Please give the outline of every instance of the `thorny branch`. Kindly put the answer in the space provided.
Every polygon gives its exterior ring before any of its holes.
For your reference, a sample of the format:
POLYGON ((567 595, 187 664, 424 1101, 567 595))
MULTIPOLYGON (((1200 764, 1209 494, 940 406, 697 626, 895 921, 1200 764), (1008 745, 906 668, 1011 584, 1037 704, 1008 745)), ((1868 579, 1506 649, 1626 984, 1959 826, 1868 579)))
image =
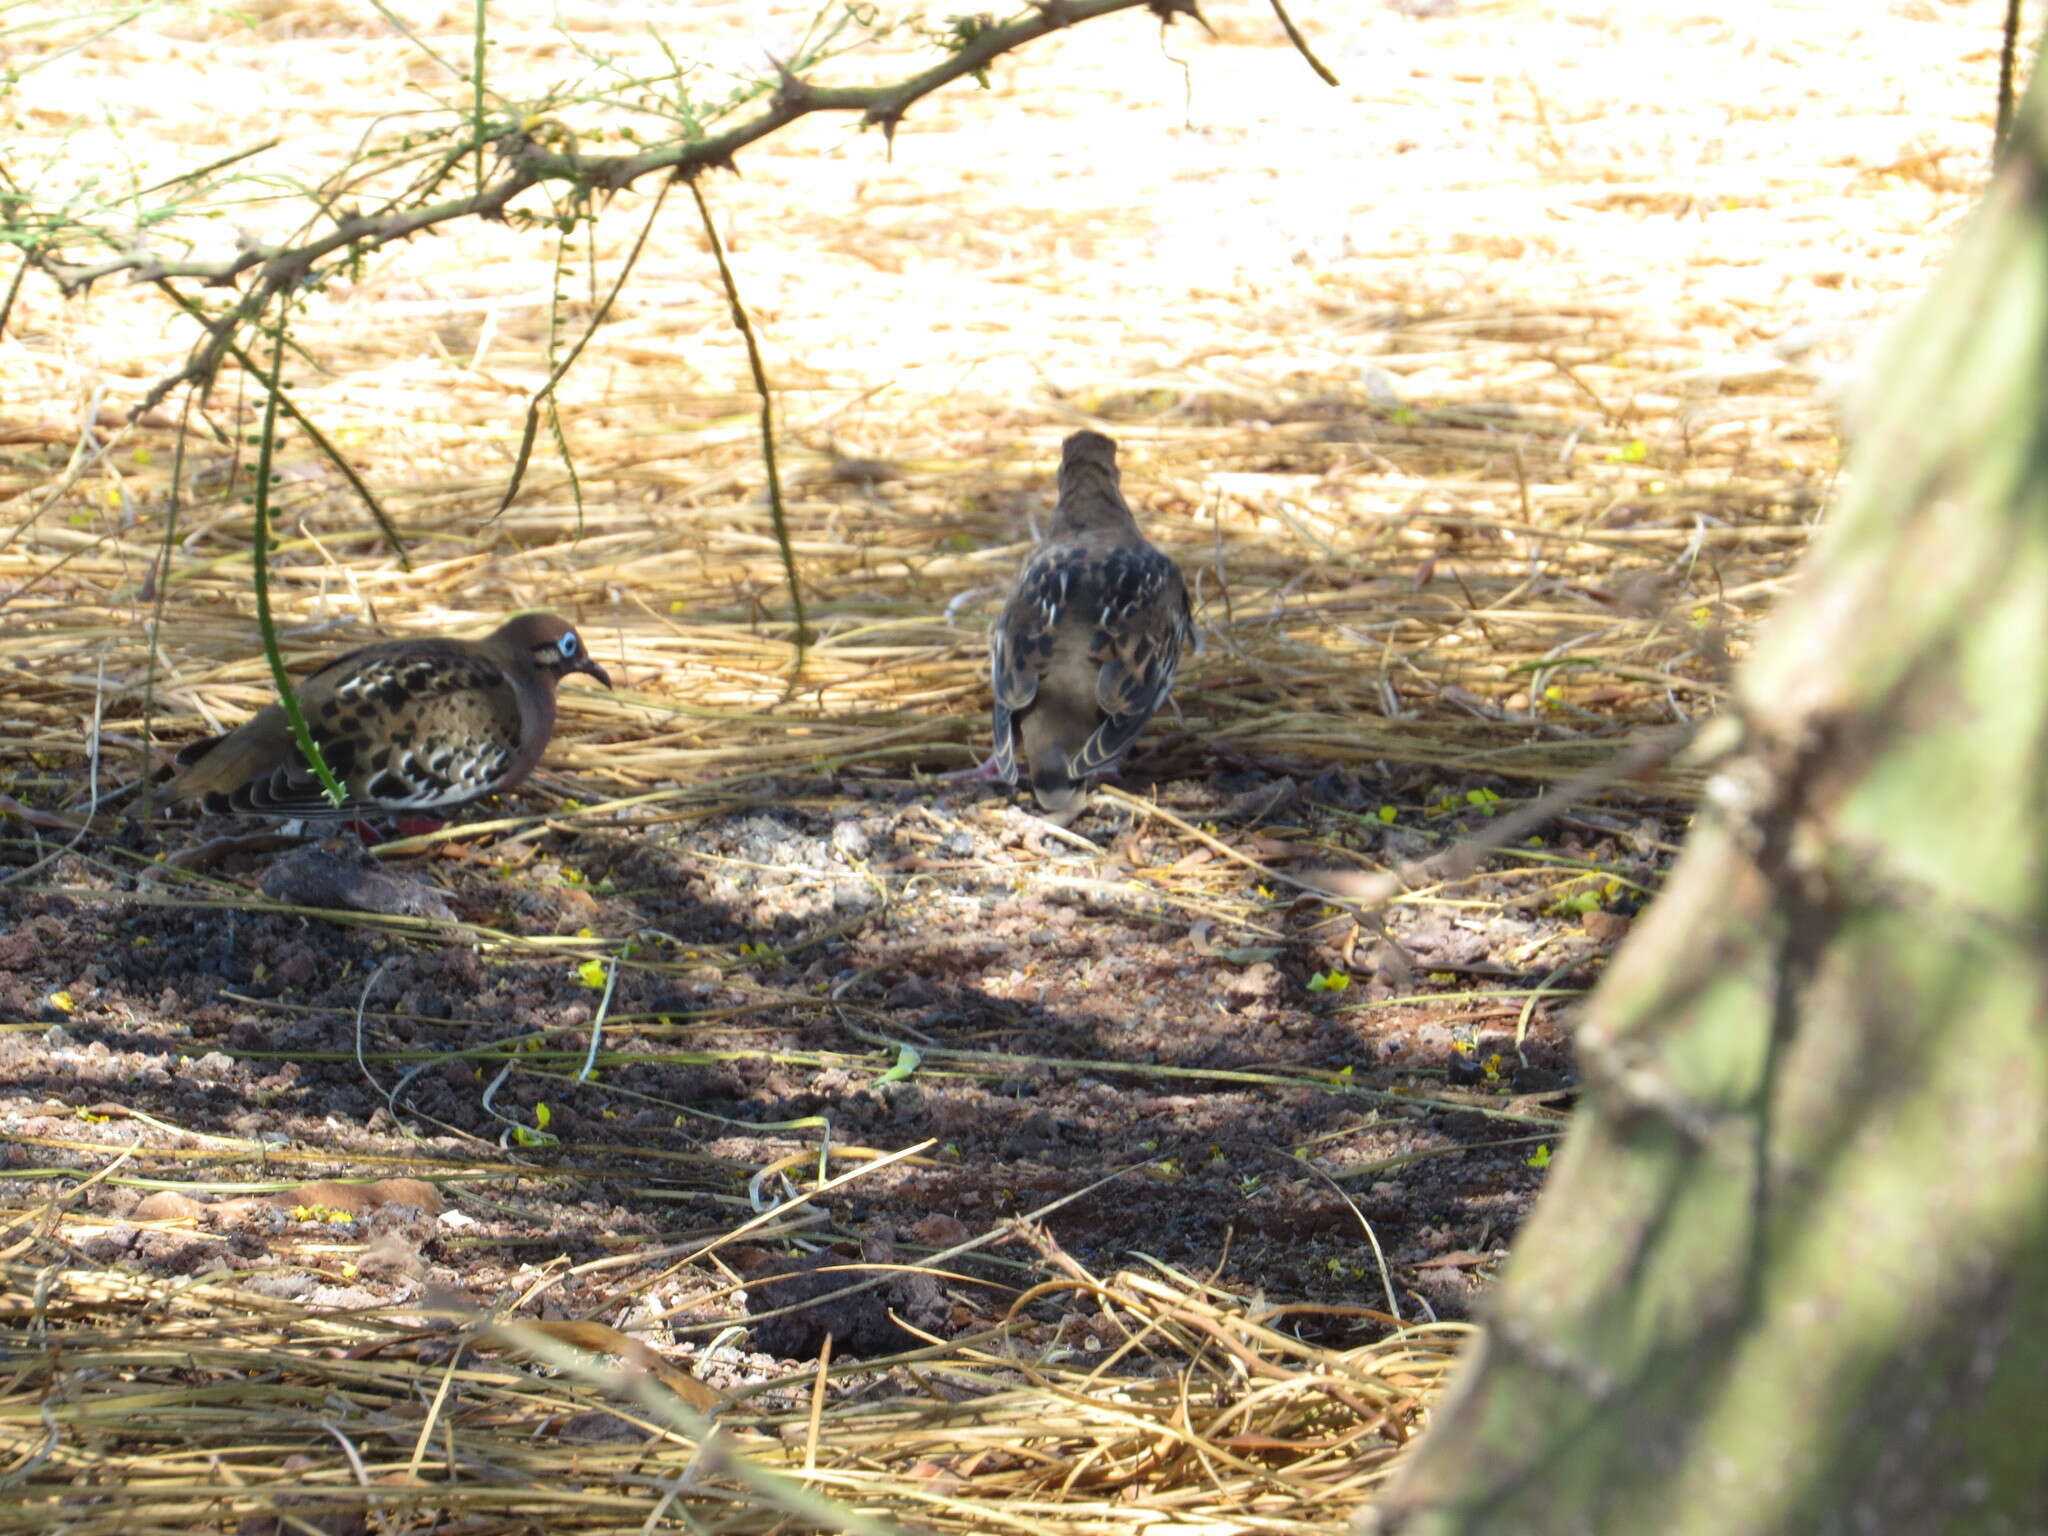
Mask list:
POLYGON ((254 281, 226 311, 202 322, 208 332, 180 371, 155 383, 132 414, 141 416, 182 385, 208 386, 239 333, 279 298, 314 281, 330 257, 354 260, 384 246, 468 217, 504 221, 514 200, 542 183, 567 183, 585 193, 612 194, 656 173, 687 179, 708 168, 735 169, 736 153, 813 113, 858 114, 863 125, 880 127, 890 141, 911 105, 962 77, 979 76, 997 57, 1063 28, 1141 6, 1168 22, 1183 14, 1201 22, 1194 0, 1034 0, 1031 15, 977 29, 941 62, 899 83, 873 86, 819 88, 785 69, 764 110, 723 132, 673 141, 630 154, 587 154, 546 141, 545 122, 510 125, 495 141, 495 176, 469 195, 408 208, 342 214, 323 232, 296 243, 270 244, 247 238, 234 252, 212 259, 171 259, 138 242, 119 254, 88 262, 67 260, 49 241, 19 240, 26 259, 71 295, 118 273, 143 282, 197 281, 208 286, 231 287, 252 272, 254 281))

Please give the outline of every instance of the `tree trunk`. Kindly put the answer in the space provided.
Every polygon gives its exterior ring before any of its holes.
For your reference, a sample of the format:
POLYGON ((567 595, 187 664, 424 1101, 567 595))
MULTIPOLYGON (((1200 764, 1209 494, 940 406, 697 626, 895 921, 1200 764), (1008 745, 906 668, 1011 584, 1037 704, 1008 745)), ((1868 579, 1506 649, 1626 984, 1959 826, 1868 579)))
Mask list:
POLYGON ((1705 812, 1668 889, 1615 962, 1578 1037, 1587 1105, 1495 1297, 1488 1338, 1368 1528, 1404 1536, 1610 1532, 1650 1536, 1761 1536, 1771 1532, 2048 1532, 2048 468, 2048 92, 2036 87, 2021 110, 2007 159, 1935 288, 1893 338, 1866 393, 1848 499, 1744 672, 1705 812))

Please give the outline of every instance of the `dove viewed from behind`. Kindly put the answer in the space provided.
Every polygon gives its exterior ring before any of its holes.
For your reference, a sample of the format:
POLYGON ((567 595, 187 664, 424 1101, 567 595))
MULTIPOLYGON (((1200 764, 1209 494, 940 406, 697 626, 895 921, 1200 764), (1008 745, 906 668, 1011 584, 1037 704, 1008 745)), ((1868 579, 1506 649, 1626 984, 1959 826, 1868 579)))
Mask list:
POLYGON ((274 703, 228 734, 191 744, 177 754, 178 771, 150 797, 153 807, 195 799, 208 811, 288 818, 347 818, 384 813, 440 814, 516 785, 536 767, 554 731, 557 683, 569 673, 584 673, 610 688, 610 680, 569 624, 551 613, 517 615, 479 642, 435 637, 375 643, 337 658, 298 683, 296 694, 310 733, 347 797, 335 807, 298 749, 282 706, 274 703))
POLYGON ((1056 506, 1046 537, 1027 560, 991 634, 994 748, 979 775, 1029 783, 1041 807, 1055 818, 1072 818, 1088 778, 1114 769, 1170 692, 1183 648, 1194 643, 1194 630, 1185 584, 1175 562, 1146 541, 1122 495, 1114 441, 1100 433, 1081 430, 1064 441, 1056 506))

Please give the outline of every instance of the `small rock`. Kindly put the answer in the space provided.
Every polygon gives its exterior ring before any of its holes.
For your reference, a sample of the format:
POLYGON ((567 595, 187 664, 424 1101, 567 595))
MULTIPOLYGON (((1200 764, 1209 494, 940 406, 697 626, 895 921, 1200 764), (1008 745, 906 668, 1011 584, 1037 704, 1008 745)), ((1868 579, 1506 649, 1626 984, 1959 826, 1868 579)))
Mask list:
POLYGON ((314 844, 294 850, 266 869, 259 886, 265 896, 286 905, 356 911, 454 921, 456 916, 439 891, 420 882, 399 877, 384 870, 360 845, 314 844))
POLYGON ((1288 778, 1259 784, 1233 795, 1224 814, 1235 821, 1257 822, 1295 803, 1299 800, 1299 787, 1294 779, 1288 778))
POLYGON ((1234 1009, 1240 1009, 1251 1003, 1274 999, 1280 994, 1282 978, 1278 970, 1270 963, 1261 961, 1245 968, 1231 978, 1226 989, 1234 1009))
POLYGON ((943 995, 940 989, 929 980, 921 976, 911 975, 893 985, 882 999, 883 1007, 892 1009, 924 1006, 941 1000, 943 995))
POLYGON ((362 1310, 378 1306, 386 1299, 360 1286, 322 1285, 314 1288, 309 1299, 310 1304, 323 1310, 346 1311, 362 1310))
POLYGON ((947 1213, 934 1213, 923 1218, 908 1229, 908 1234, 913 1241, 936 1248, 949 1248, 970 1239, 969 1229, 957 1218, 947 1213))
POLYGON ((892 1118, 900 1123, 913 1120, 924 1108, 926 1095, 922 1087, 913 1081, 898 1080, 891 1083, 878 1085, 872 1090, 888 1109, 892 1118))
POLYGON ((831 833, 831 845, 850 863, 868 858, 872 848, 872 839, 867 829, 859 822, 850 819, 836 822, 831 833))
MULTIPOLYGON (((927 1342, 898 1323, 891 1312, 920 1329, 935 1331, 946 1325, 951 1311, 935 1278, 923 1273, 899 1272, 858 1293, 825 1301, 818 1300, 865 1279, 859 1263, 828 1252, 799 1258, 771 1257, 747 1275, 747 1305, 752 1343, 758 1351, 786 1360, 815 1360, 828 1333, 833 1337, 835 1358, 845 1354, 866 1359, 923 1346, 927 1342)), ((870 1254, 871 1263, 889 1260, 870 1254)))
POLYGON ((1517 1067, 1512 1076, 1512 1085, 1517 1093, 1545 1093, 1558 1091, 1569 1086, 1569 1080, 1564 1073, 1537 1065, 1517 1067))
POLYGON ((1588 936, 1598 943, 1605 944, 1616 943, 1630 931, 1632 924, 1630 917, 1603 910, 1596 910, 1585 915, 1582 925, 1588 936))
POLYGON ((121 1226, 103 1230, 99 1234, 86 1238, 78 1245, 80 1252, 94 1263, 109 1265, 125 1262, 137 1245, 140 1235, 134 1227, 121 1226))
POLYGON ((147 1195, 137 1203, 131 1214, 132 1219, 138 1221, 202 1220, 208 1208, 204 1203, 174 1191, 156 1191, 147 1195))
POLYGON ((358 1272, 369 1278, 413 1278, 424 1274, 425 1267, 418 1252, 396 1232, 386 1232, 371 1241, 357 1260, 358 1272))
POLYGON ((1308 794, 1314 800, 1349 810, 1358 810, 1365 802, 1365 794, 1357 776, 1341 768, 1332 767, 1323 771, 1310 784, 1308 794))
POLYGON ((227 1077, 235 1067, 234 1058, 222 1052, 209 1052, 186 1065, 186 1074, 203 1081, 219 1081, 227 1077))
POLYGON ((703 1006, 710 992, 710 988, 699 986, 694 988, 665 990, 652 996, 645 1006, 645 1012, 665 1018, 673 1015, 694 1012, 703 1006))
POLYGON ((278 962, 273 972, 274 978, 282 987, 300 988, 312 981, 317 973, 317 961, 311 946, 301 944, 293 946, 278 962))

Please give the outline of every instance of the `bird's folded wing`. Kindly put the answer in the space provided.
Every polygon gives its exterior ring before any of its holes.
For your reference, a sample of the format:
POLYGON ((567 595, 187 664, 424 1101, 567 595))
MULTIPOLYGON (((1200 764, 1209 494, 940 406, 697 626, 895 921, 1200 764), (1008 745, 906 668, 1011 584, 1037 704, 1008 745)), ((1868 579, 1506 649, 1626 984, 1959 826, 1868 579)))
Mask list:
POLYGON ((1185 586, 1177 568, 1168 557, 1149 546, 1117 550, 1103 570, 1104 586, 1089 658, 1098 664, 1096 699, 1103 720, 1071 760, 1070 769, 1076 778, 1110 768, 1120 759, 1170 693, 1183 648, 1191 642, 1193 632, 1185 586))
POLYGON ((990 644, 994 737, 992 765, 1008 781, 1015 782, 1018 770, 1016 716, 1032 704, 1054 654, 1056 633, 1066 614, 1078 577, 1085 578, 1085 561, 1079 551, 1067 546, 1047 545, 1028 558, 1012 594, 991 632, 990 644))
POLYGON ((224 796, 234 809, 273 815, 343 815, 378 810, 427 810, 455 806, 488 793, 509 773, 520 752, 520 714, 513 688, 493 662, 468 652, 420 642, 377 649, 344 669, 328 668, 306 680, 298 695, 310 734, 348 795, 342 807, 333 807, 287 731, 266 730, 238 772, 213 758, 235 745, 233 736, 194 767, 214 783, 193 787, 224 796), (242 781, 232 787, 219 781, 230 772, 242 781))

